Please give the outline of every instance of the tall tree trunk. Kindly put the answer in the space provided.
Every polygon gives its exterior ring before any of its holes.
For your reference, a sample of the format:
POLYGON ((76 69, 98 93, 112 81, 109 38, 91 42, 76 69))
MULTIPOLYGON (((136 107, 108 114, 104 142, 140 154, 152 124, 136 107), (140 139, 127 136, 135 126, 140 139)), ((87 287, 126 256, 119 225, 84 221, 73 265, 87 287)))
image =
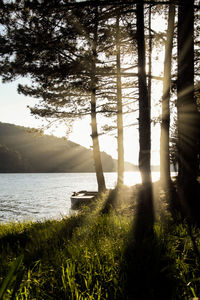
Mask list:
MULTIPOLYGON (((144 250, 144 241, 154 241, 154 209, 153 204, 152 185, 151 181, 150 158, 151 143, 150 142, 150 107, 148 91, 147 86, 147 81, 145 69, 145 51, 144 28, 144 12, 143 1, 140 1, 140 3, 136 5, 137 33, 138 63, 138 73, 139 95, 139 142, 140 146, 139 159, 139 168, 141 173, 142 181, 142 188, 138 194, 136 212, 135 217, 135 221, 133 226, 134 230, 134 240, 136 243, 135 249, 144 250)), ((139 271, 137 275, 138 278, 142 278, 144 274, 138 270, 139 271)), ((130 282, 130 286, 134 286, 135 282, 130 282)), ((135 299, 135 295, 131 295, 130 299, 135 299)), ((138 299, 138 295, 136 295, 137 300, 138 299)))
POLYGON ((96 80, 97 82, 96 75, 96 71, 97 49, 98 27, 98 7, 95 8, 94 28, 92 46, 92 59, 91 63, 92 67, 91 74, 91 128, 92 134, 91 134, 93 145, 93 151, 94 163, 97 180, 98 187, 98 191, 101 192, 105 190, 106 188, 105 184, 105 180, 103 172, 99 142, 98 135, 97 121, 96 106, 96 80))
POLYGON ((95 89, 93 89, 93 90, 91 93, 91 124, 92 134, 91 134, 93 145, 93 151, 94 163, 96 175, 98 186, 98 191, 101 192, 105 190, 106 188, 105 184, 105 180, 102 166, 100 149, 98 135, 97 123, 96 116, 96 100, 95 89))
POLYGON ((170 176, 170 169, 169 146, 169 139, 170 117, 170 99, 171 77, 171 66, 173 43, 174 28, 175 10, 175 5, 171 4, 169 5, 168 20, 168 24, 166 41, 165 48, 164 71, 163 91, 162 102, 162 114, 161 127, 160 150, 160 176, 162 187, 166 192, 170 186, 171 177, 170 176))
POLYGON ((118 147, 118 178, 117 180, 118 186, 122 185, 124 182, 124 154, 123 133, 123 122, 122 99, 121 78, 121 69, 120 48, 120 35, 119 20, 119 16, 117 16, 116 23, 116 51, 117 71, 117 127, 118 135, 117 139, 118 147))
POLYGON ((199 113, 195 102, 194 93, 194 0, 188 0, 186 1, 179 1, 178 12, 178 74, 177 87, 178 97, 177 101, 178 123, 178 186, 179 196, 185 211, 189 216, 193 217, 193 216, 197 210, 197 200, 199 201, 197 194, 197 171, 198 155, 199 113))
POLYGON ((149 44, 148 61, 149 66, 148 73, 148 91, 149 103, 149 107, 150 111, 149 113, 151 117, 151 98, 152 82, 152 77, 151 79, 152 71, 152 42, 151 25, 151 3, 149 7, 148 25, 149 29, 148 27, 149 33, 149 44))
POLYGON ((144 28, 144 12, 143 3, 141 3, 136 6, 137 30, 138 57, 138 73, 139 95, 139 142, 140 146, 139 157, 139 167, 141 174, 142 179, 142 183, 151 183, 150 155, 151 147, 150 132, 151 134, 150 125, 150 106, 147 87, 145 67, 145 51, 144 28))

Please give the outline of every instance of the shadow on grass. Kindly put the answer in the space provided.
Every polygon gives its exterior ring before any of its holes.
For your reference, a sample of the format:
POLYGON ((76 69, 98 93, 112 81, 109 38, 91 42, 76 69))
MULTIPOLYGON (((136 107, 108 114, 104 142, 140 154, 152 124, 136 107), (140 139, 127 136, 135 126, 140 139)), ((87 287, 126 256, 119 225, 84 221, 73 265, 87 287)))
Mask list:
POLYGON ((199 202, 200 196, 200 183, 197 181, 193 181, 188 179, 188 181, 183 183, 182 182, 177 180, 177 188, 178 200, 180 204, 183 217, 188 219, 191 223, 192 224, 200 228, 200 218, 199 214, 200 208, 200 200, 199 202))
POLYGON ((29 226, 25 227, 21 232, 11 232, 0 238, 0 250, 2 254, 7 252, 14 257, 24 254, 24 262, 25 266, 29 267, 33 263, 39 259, 49 259, 52 255, 52 261, 55 259, 54 254, 56 249, 60 249, 64 246, 67 241, 71 239, 74 232, 77 228, 83 224, 85 217, 83 214, 76 216, 72 216, 61 221, 50 221, 33 223, 29 226))
POLYGON ((136 300, 138 299, 147 300, 164 299, 169 300, 173 299, 172 297, 174 286, 174 281, 170 274, 169 266, 171 263, 169 258, 165 254, 165 246, 157 237, 154 230, 154 210, 152 188, 152 184, 145 185, 147 186, 142 187, 138 194, 137 201, 136 213, 130 234, 128 243, 125 250, 124 256, 125 260, 125 264, 122 268, 127 277, 126 284, 124 290, 124 295, 123 299, 132 299, 136 300))
POLYGON ((169 211, 171 214, 174 221, 178 224, 182 223, 186 220, 194 226, 200 228, 200 218, 199 214, 200 208, 200 184, 198 181, 191 183, 189 181, 185 183, 179 182, 177 178, 175 180, 171 181, 170 180, 169 187, 166 189, 165 194, 165 199, 167 200, 168 204, 169 211))
POLYGON ((118 189, 117 187, 114 189, 109 191, 108 197, 107 197, 105 202, 104 203, 100 213, 103 214, 109 214, 111 211, 112 210, 116 208, 118 195, 118 189))
POLYGON ((139 189, 141 185, 139 184, 132 187, 129 187, 125 185, 117 186, 116 185, 115 189, 109 191, 104 203, 100 211, 100 214, 108 214, 114 210, 116 214, 118 211, 120 215, 128 213, 129 215, 131 210, 135 210, 135 205, 136 205, 135 201, 132 200, 135 199, 139 189))
POLYGON ((171 260, 167 257, 165 244, 155 233, 155 222, 152 189, 151 184, 144 187, 138 185, 137 188, 130 188, 117 189, 102 197, 102 202, 97 199, 84 213, 59 221, 50 221, 32 224, 24 230, 11 236, 7 235, 4 238, 4 253, 7 247, 13 247, 12 251, 17 251, 16 256, 25 253, 24 262, 26 269, 30 268, 38 281, 37 272, 41 273, 41 280, 38 289, 40 294, 44 292, 52 295, 53 299, 72 299, 75 290, 69 290, 70 281, 75 283, 74 288, 78 288, 80 293, 85 295, 85 299, 89 299, 86 295, 96 295, 98 290, 98 299, 113 299, 128 300, 132 299, 153 300, 162 299, 166 300, 179 299, 172 297, 175 285, 173 275, 170 271, 171 260), (65 276, 64 284, 68 284, 65 296, 63 292, 63 287, 60 278, 61 265, 65 273, 70 271, 69 281, 65 276), (38 260, 41 260, 41 271, 33 271, 38 260), (128 230, 132 216, 134 221, 128 236, 128 230), (92 217, 92 212, 97 204, 98 208, 92 217), (125 215, 125 218, 116 218, 118 214, 125 215), (12 245, 14 236, 16 249, 12 245), (89 282, 90 286, 85 286, 85 280, 89 282), (123 209, 121 209, 124 200, 126 202, 123 209), (53 288, 49 292, 49 285, 53 288), (137 194, 137 202, 135 199, 137 194))

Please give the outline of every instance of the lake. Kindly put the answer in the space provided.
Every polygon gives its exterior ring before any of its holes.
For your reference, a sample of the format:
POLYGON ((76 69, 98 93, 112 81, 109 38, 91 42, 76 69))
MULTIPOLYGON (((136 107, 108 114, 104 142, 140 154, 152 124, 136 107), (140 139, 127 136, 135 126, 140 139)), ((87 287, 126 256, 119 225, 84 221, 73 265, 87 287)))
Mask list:
MULTIPOLYGON (((0 222, 8 222, 30 220, 34 221, 55 218, 57 219, 70 214, 70 209, 71 205, 70 198, 71 194, 75 191, 84 190, 97 190, 97 186, 95 173, 14 173, 10 173, 8 174, 0 174, 0 222)), ((140 172, 125 172, 125 184, 130 186, 141 182, 140 172)), ((117 177, 117 173, 105 173, 105 177, 107 188, 113 188, 115 185, 117 177)), ((159 172, 153 172, 152 177, 154 181, 159 179, 159 172)))

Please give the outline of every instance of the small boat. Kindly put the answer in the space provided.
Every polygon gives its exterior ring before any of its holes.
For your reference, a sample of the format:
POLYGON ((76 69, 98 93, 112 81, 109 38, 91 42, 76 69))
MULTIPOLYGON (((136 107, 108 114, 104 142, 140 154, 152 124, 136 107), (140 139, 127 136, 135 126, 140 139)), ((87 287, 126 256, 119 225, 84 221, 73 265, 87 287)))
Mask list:
POLYGON ((74 209, 79 209, 81 205, 86 205, 88 204, 97 197, 98 193, 99 192, 93 191, 81 191, 77 192, 73 192, 72 196, 71 197, 71 208, 74 209))

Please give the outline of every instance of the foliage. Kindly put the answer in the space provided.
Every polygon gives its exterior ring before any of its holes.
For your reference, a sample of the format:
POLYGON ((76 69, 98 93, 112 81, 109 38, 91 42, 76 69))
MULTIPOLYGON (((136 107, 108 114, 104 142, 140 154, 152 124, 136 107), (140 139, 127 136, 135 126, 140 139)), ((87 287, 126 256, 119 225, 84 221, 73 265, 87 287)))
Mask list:
POLYGON ((3 145, 0 145, 0 172, 4 173, 7 172, 19 172, 28 171, 28 167, 25 162, 22 158, 19 152, 17 151, 12 150, 7 147, 3 145))
MULTIPOLYGON (((131 3, 108 5, 107 1, 99 3, 84 1, 19 1, 0 1, 1 30, 0 35, 0 73, 4 82, 11 81, 19 76, 31 76, 32 86, 19 86, 18 91, 42 99, 40 105, 32 109, 32 113, 43 117, 64 118, 72 118, 89 113, 91 100, 92 132, 93 141, 98 138, 96 119, 96 113, 106 112, 108 116, 116 112, 116 79, 112 79, 116 72, 116 58, 113 65, 109 58, 115 58, 117 47, 113 42, 116 31, 113 25, 116 17, 120 17, 119 25, 123 23, 122 30, 126 28, 133 41, 137 40, 138 60, 133 59, 135 47, 131 46, 132 55, 128 52, 126 59, 132 62, 126 66, 125 71, 138 67, 139 109, 139 141, 140 145, 139 164, 144 185, 137 195, 137 206, 135 197, 129 197, 129 206, 120 210, 123 198, 127 201, 126 191, 115 190, 99 199, 99 207, 93 211, 88 208, 77 216, 57 221, 21 225, 16 227, 1 225, 1 258, 0 271, 2 282, 0 294, 4 299, 56 299, 182 299, 199 296, 200 292, 199 276, 200 254, 199 228, 192 227, 188 220, 173 219, 165 210, 162 195, 157 201, 157 220, 154 216, 150 178, 151 126, 149 93, 146 82, 145 44, 147 39, 145 35, 144 8, 142 1, 131 8, 131 3), (100 101, 96 106, 96 100, 100 101)), ((198 41, 197 35, 194 31, 194 1, 184 1, 184 5, 178 0, 177 49, 177 93, 178 162, 179 168, 178 181, 178 200, 170 203, 174 210, 176 201, 182 208, 190 221, 199 218, 198 196, 199 186, 196 180, 199 160, 199 115, 194 98, 194 59, 198 49, 194 49, 194 38, 198 41)), ((73 165, 74 160, 79 167, 87 158, 78 151, 74 151, 67 162, 69 170, 78 170, 73 165)), ((47 156, 52 157, 47 150, 50 146, 45 138, 46 149, 42 143, 42 155, 32 163, 36 168, 43 159, 49 167, 47 156)), ((57 166, 63 169, 62 156, 66 149, 62 149, 61 153, 56 149, 57 158, 47 171, 58 171, 57 166)), ((20 151, 16 152, 3 146, 1 150, 2 156, 7 155, 8 162, 13 156, 17 164, 20 160, 20 151)), ((137 87, 130 82, 131 91, 125 104, 129 105, 129 97, 135 102, 135 91, 137 87)), ((98 145, 93 144, 94 156, 99 154, 98 145)), ((133 72, 124 75, 135 76, 133 72)), ((163 151, 169 146, 168 140, 163 151)), ((128 47, 121 47, 125 52, 128 47)), ((97 175, 102 172, 96 169, 97 175)), ((26 144, 25 138, 21 144, 26 144)), ((170 92, 170 78, 168 88, 170 92)), ((195 69, 199 66, 197 61, 195 69)))
MULTIPOLYGON (((1 155, 0 160, 0 172, 94 172, 92 151, 81 146, 66 139, 54 137, 55 136, 42 135, 32 132, 26 128, 4 123, 0 123, 0 139, 3 147, 0 147, 0 151, 1 155)), ((104 171, 112 171, 115 167, 112 157, 103 152, 102 154, 101 152, 104 171)))

